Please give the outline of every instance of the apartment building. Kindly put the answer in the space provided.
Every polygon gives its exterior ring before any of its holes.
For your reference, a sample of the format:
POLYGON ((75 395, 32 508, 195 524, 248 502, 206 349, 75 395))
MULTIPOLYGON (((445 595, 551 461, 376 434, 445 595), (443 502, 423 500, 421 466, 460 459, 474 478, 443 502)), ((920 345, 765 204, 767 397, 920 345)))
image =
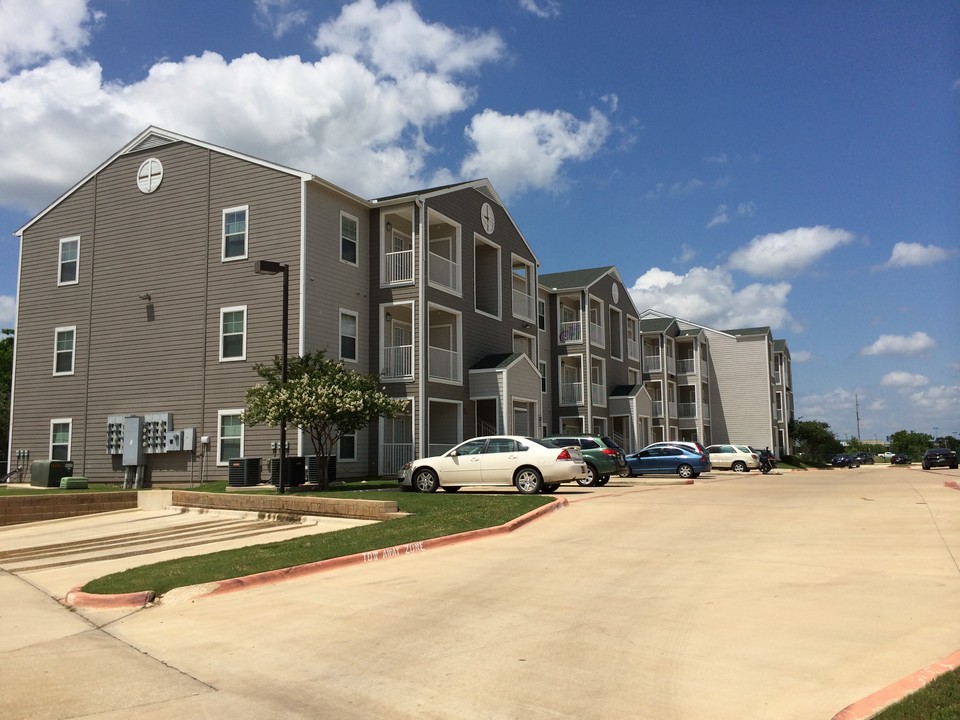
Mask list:
MULTIPOLYGON (((155 127, 146 129, 20 229, 21 248, 10 443, 11 456, 73 460, 75 473, 97 481, 118 481, 135 467, 148 483, 185 483, 226 476, 229 460, 239 457, 271 458, 278 452, 278 429, 243 425, 244 392, 258 381, 255 367, 280 353, 283 297, 281 279, 255 274, 256 262, 265 260, 289 268, 289 353, 321 350, 359 372, 380 372, 390 394, 409 399, 408 413, 342 440, 337 453, 338 477, 390 474, 408 458, 443 449, 479 431, 536 433, 542 398, 536 332, 537 259, 489 182, 483 180, 366 201, 318 177, 155 127)), ((288 433, 290 455, 310 454, 309 442, 288 433)))

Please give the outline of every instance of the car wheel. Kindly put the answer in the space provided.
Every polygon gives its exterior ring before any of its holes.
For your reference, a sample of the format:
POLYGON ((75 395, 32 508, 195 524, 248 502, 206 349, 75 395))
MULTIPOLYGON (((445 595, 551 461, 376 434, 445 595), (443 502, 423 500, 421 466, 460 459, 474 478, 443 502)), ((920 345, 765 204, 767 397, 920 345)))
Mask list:
POLYGON ((442 486, 442 489, 446 492, 453 493, 458 491, 462 488, 459 486, 442 486))
POLYGON ((580 478, 575 481, 581 486, 586 487, 593 486, 598 484, 598 473, 596 467, 588 462, 587 465, 587 469, 589 474, 587 478, 580 478))
POLYGON ((542 489, 542 493, 553 493, 557 491, 561 487, 561 483, 552 483, 548 484, 545 484, 542 489))
POLYGON ((611 475, 608 474, 601 476, 598 482, 598 484, 602 486, 606 485, 609 481, 610 480, 610 476, 611 475))
POLYGON ((689 479, 695 476, 693 470, 692 466, 685 464, 680 464, 677 469, 677 473, 679 477, 685 479, 689 479))
POLYGON ((543 485, 542 477, 537 469, 530 467, 525 467, 517 471, 514 478, 514 483, 518 490, 522 494, 534 494, 539 493, 543 485))
POLYGON ((954 465, 950 465, 950 469, 958 469, 958 464, 952 464, 954 465))
POLYGON ((923 463, 922 465, 922 469, 925 470, 929 470, 930 468, 927 464, 923 463))
POLYGON ((426 493, 435 493, 439 486, 439 481, 435 472, 428 468, 423 468, 416 471, 413 478, 413 485, 419 492, 426 493))
POLYGON ((735 472, 742 473, 747 472, 747 464, 741 461, 737 461, 732 464, 731 469, 735 472))

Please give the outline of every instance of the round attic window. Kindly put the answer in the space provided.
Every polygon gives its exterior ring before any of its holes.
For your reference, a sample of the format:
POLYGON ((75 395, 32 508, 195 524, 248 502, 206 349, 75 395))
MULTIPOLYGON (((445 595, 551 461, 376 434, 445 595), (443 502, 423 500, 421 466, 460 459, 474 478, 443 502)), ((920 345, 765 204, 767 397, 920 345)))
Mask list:
POLYGON ((137 184, 140 191, 145 194, 151 193, 159 187, 163 178, 163 168, 161 162, 155 158, 151 158, 144 161, 140 166, 137 176, 137 184))
POLYGON ((613 302, 616 303, 619 301, 619 291, 618 286, 614 281, 611 292, 613 302))

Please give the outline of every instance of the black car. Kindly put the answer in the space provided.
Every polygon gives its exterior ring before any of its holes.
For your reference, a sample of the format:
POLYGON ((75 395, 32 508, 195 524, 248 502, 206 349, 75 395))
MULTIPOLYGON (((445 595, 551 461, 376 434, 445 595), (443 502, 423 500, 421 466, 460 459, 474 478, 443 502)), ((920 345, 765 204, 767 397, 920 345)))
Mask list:
POLYGON ((894 464, 901 465, 905 465, 911 463, 909 456, 900 453, 896 453, 890 457, 890 462, 893 466, 894 464))
POLYGON ((924 470, 928 470, 932 467, 947 467, 954 469, 958 469, 958 461, 956 452, 947 448, 933 448, 927 450, 924 454, 921 463, 924 470))
POLYGON ((854 457, 860 464, 874 464, 875 460, 874 455, 868 452, 860 452, 854 455, 854 457))
POLYGON ((834 467, 842 467, 853 468, 861 466, 855 456, 848 454, 838 454, 833 457, 830 464, 834 467))

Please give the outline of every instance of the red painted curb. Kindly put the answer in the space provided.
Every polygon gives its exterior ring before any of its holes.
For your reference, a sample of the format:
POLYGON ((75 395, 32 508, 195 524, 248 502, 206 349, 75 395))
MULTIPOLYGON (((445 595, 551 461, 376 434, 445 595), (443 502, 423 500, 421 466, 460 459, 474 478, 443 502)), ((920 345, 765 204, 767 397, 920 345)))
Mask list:
POLYGON ((70 607, 81 607, 91 609, 111 609, 143 607, 155 599, 155 593, 151 591, 145 591, 121 594, 94 594, 81 591, 79 586, 68 592, 64 600, 64 604, 70 607))
POLYGON ((957 483, 957 481, 951 481, 953 480, 949 481, 945 481, 944 484, 945 487, 950 488, 957 490, 960 490, 960 484, 957 483))
POLYGON ((944 674, 960 667, 960 650, 933 664, 854 703, 833 716, 832 720, 868 720, 884 709, 908 696, 944 674))
MULTIPOLYGON (((210 583, 214 587, 209 591, 190 596, 194 598, 205 597, 227 593, 288 579, 300 577, 357 564, 395 558, 490 535, 511 532, 536 519, 565 507, 569 504, 566 498, 557 498, 552 502, 525 514, 500 526, 480 529, 452 535, 351 555, 210 583)), ((153 591, 111 595, 101 595, 82 592, 79 587, 70 591, 64 599, 67 606, 95 609, 130 608, 143 607, 156 598, 153 591)))

